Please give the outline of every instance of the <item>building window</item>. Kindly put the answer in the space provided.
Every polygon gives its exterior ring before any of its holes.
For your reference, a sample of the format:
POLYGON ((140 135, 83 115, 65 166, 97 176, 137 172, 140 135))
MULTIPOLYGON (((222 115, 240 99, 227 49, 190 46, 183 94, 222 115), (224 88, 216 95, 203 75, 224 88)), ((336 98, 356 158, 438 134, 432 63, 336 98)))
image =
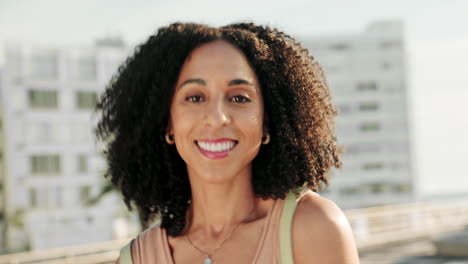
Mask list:
POLYGON ((360 130, 364 132, 375 131, 379 131, 380 129, 380 123, 376 122, 365 122, 360 125, 360 130))
POLYGON ((97 68, 96 61, 94 57, 82 57, 78 59, 77 64, 77 77, 79 80, 88 81, 92 81, 97 79, 97 68))
POLYGON ((381 162, 372 162, 370 163, 366 163, 362 165, 362 169, 365 170, 379 170, 383 168, 383 163, 381 162))
POLYGON ((30 208, 58 208, 62 207, 62 199, 63 201, 62 192, 62 186, 54 186, 56 187, 50 186, 52 187, 32 188, 29 189, 29 204, 30 208))
POLYGON ((350 49, 350 46, 346 44, 342 43, 337 43, 330 45, 329 48, 331 50, 337 51, 341 51, 350 49))
POLYGON ((94 217, 90 216, 86 216, 88 217, 85 217, 87 223, 89 224, 93 224, 94 220, 94 217))
POLYGON ((79 193, 80 202, 82 206, 86 206, 89 200, 90 200, 91 194, 91 186, 87 185, 82 185, 84 186, 80 186, 79 193))
POLYGON ((58 108, 58 98, 57 91, 45 90, 29 90, 29 104, 31 108, 36 109, 54 109, 58 108))
POLYGON ((379 106, 377 102, 361 102, 359 106, 359 110, 364 112, 367 111, 374 111, 378 110, 379 106))
POLYGON ((393 186, 393 188, 394 192, 399 193, 410 193, 412 190, 412 185, 408 183, 403 183, 401 184, 397 184, 393 186))
POLYGON ((373 184, 369 184, 369 189, 371 193, 383 193, 385 189, 385 184, 381 183, 371 183, 373 184))
POLYGON ((78 172, 81 173, 86 173, 88 170, 87 158, 86 155, 82 154, 81 154, 79 155, 78 156, 78 172))
POLYGON ((55 192, 56 196, 55 205, 57 208, 62 208, 63 206, 63 190, 62 186, 57 186, 56 189, 56 194, 55 192))
POLYGON ((350 144, 345 147, 345 154, 354 155, 366 153, 376 153, 380 152, 381 148, 379 144, 375 142, 370 142, 366 143, 362 143, 350 144))
POLYGON ((340 114, 350 114, 352 112, 352 108, 350 104, 340 104, 338 105, 337 106, 339 115, 340 114))
POLYGON ((53 80, 57 79, 58 75, 58 56, 56 51, 43 51, 39 52, 35 52, 31 57, 31 66, 30 73, 32 78, 46 80, 53 80))
POLYGON ((36 208, 38 207, 38 203, 37 190, 33 188, 32 188, 30 189, 29 190, 29 204, 31 208, 36 208))
POLYGON ((392 67, 392 63, 388 61, 384 61, 382 64, 382 69, 386 71, 391 69, 392 67))
POLYGON ((347 196, 358 195, 360 191, 359 188, 353 187, 344 187, 339 190, 340 195, 345 196, 347 196))
POLYGON ((30 157, 30 166, 31 174, 35 175, 54 174, 59 174, 61 166, 60 165, 60 157, 57 153, 53 155, 34 155, 30 157))
POLYGON ((358 154, 360 153, 360 149, 359 145, 350 145, 346 146, 344 150, 344 154, 349 155, 353 155, 358 154))
POLYGON ((390 164, 390 168, 393 170, 407 170, 409 167, 407 162, 393 162, 390 164))
POLYGON ((29 204, 31 208, 47 208, 48 206, 48 199, 47 194, 48 196, 47 189, 45 188, 30 188, 29 191, 29 204))
POLYGON ((373 91, 377 90, 377 83, 374 81, 362 81, 357 84, 357 90, 360 91, 373 91))
POLYGON ((95 92, 89 92, 79 91, 78 93, 77 91, 76 101, 77 99, 76 104, 78 109, 87 109, 91 110, 95 108, 97 101, 97 93, 95 92))
POLYGON ((399 41, 387 41, 380 43, 380 47, 383 49, 400 48, 401 46, 401 42, 399 41))
POLYGON ((381 194, 386 192, 388 188, 387 189, 388 184, 384 183, 367 183, 369 184, 364 184, 361 188, 361 192, 364 193, 381 194))

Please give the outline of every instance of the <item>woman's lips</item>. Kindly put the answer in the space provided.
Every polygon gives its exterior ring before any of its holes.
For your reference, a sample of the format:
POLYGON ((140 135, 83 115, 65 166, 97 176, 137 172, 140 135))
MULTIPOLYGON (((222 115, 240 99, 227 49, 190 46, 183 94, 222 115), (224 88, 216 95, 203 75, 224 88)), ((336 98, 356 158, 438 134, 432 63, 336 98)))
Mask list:
POLYGON ((202 140, 194 141, 199 151, 205 156, 211 159, 221 159, 227 157, 230 152, 236 147, 238 141, 230 139, 206 139, 202 140))

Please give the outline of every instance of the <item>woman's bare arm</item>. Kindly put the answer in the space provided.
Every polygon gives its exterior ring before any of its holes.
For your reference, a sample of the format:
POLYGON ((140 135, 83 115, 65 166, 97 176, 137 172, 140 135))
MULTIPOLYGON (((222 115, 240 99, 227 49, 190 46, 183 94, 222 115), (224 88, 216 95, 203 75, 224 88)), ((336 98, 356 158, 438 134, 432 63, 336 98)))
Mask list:
POLYGON ((304 195, 299 203, 294 217, 293 234, 293 251, 296 264, 307 264, 311 263, 330 264, 355 264, 359 263, 359 258, 351 228, 345 216, 336 204, 311 192, 309 192, 304 195))

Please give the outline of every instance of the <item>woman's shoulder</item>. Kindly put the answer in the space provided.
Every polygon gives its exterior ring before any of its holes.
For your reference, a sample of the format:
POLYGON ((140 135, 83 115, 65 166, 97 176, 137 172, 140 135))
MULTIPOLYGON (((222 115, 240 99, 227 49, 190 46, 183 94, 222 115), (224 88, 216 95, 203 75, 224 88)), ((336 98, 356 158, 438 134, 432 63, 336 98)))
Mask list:
MULTIPOLYGON (((132 240, 130 245, 132 262, 135 263, 149 263, 147 259, 155 260, 154 253, 155 249, 154 242, 158 240, 161 231, 160 224, 156 223, 150 227, 145 230, 141 232, 132 240)), ((116 264, 120 264, 120 257, 113 263, 116 264)))
POLYGON ((136 260, 141 260, 135 263, 146 263, 142 260, 149 258, 154 258, 155 249, 159 250, 160 247, 158 247, 162 242, 162 233, 161 235, 162 230, 159 223, 157 223, 138 234, 132 242, 131 247, 132 257, 136 260))
POLYGON ((357 252, 351 228, 342 210, 333 202, 311 191, 308 191, 300 197, 294 217, 293 232, 294 255, 297 263, 359 263, 357 252))
POLYGON ((308 190, 300 196, 295 214, 295 221, 299 221, 299 224, 303 223, 307 223, 310 221, 314 221, 315 225, 327 225, 331 223, 340 222, 347 222, 346 218, 342 210, 332 201, 323 197, 312 191, 308 190))

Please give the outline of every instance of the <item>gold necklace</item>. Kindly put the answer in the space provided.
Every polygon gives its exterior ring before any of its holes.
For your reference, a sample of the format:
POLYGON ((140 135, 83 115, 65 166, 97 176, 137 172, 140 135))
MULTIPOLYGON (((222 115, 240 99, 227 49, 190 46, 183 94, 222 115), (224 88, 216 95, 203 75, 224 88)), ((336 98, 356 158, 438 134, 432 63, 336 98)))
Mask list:
POLYGON ((229 234, 211 254, 208 253, 202 250, 197 246, 196 246, 190 238, 189 234, 187 232, 187 239, 192 246, 198 251, 203 254, 207 256, 204 260, 203 264, 212 264, 213 262, 212 257, 223 245, 232 235, 240 224, 244 222, 250 217, 253 212, 255 208, 255 206, 254 205, 248 216, 243 220, 237 224, 236 225, 229 234))

